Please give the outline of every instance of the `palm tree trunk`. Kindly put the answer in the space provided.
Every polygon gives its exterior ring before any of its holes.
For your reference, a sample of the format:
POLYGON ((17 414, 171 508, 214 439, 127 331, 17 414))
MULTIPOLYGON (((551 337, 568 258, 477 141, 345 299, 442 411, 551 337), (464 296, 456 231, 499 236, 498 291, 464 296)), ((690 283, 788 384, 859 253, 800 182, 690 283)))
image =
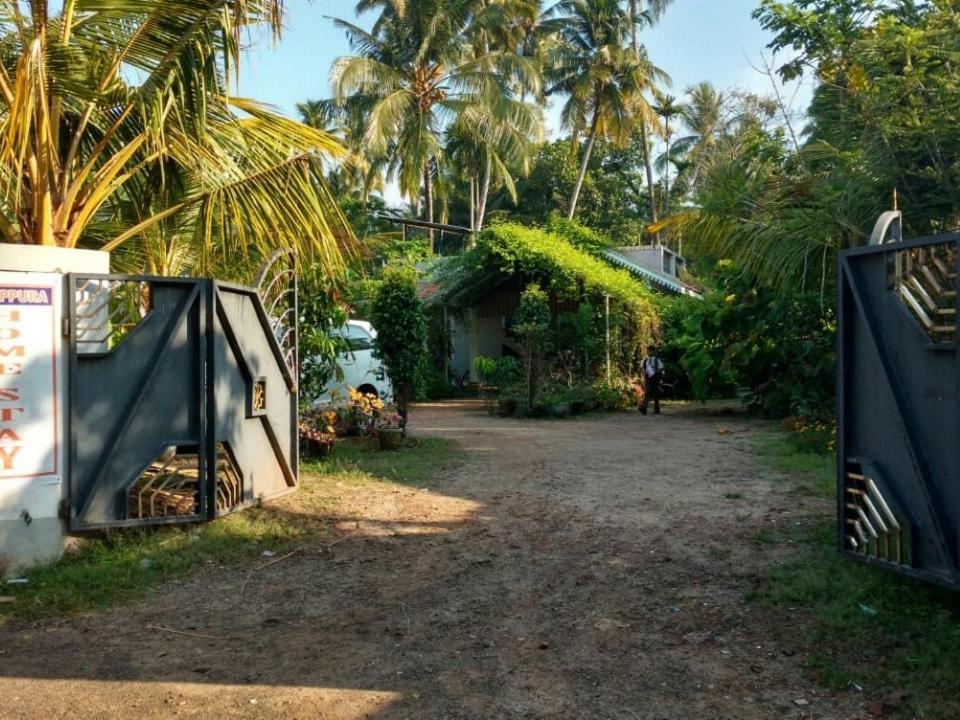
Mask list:
POLYGON ((599 121, 599 111, 595 108, 587 143, 584 152, 577 181, 574 187, 568 213, 568 220, 573 220, 576 213, 577 205, 589 163, 596 137, 596 133, 599 121))
MULTIPOLYGON (((428 162, 424 172, 424 181, 427 217, 427 222, 434 223, 434 191, 430 163, 428 162)), ((431 252, 435 252, 434 241, 434 230, 430 227, 429 234, 431 252)))
POLYGON ((665 217, 669 217, 670 213, 670 170, 671 148, 671 137, 669 121, 669 116, 666 120, 665 132, 666 136, 666 161, 664 177, 664 213, 665 217))
MULTIPOLYGON (((652 164, 651 151, 647 123, 645 119, 641 118, 640 122, 641 136, 647 184, 648 198, 652 224, 658 224, 658 216, 656 196, 652 164)), ((657 231, 656 236, 658 243, 661 235, 657 231)))
POLYGON ((470 204, 470 230, 476 230, 476 178, 471 175, 469 182, 470 204))
MULTIPOLYGON (((640 121, 641 139, 643 146, 643 155, 647 184, 647 189, 651 223, 655 225, 658 221, 658 216, 651 155, 649 144, 649 134, 646 119, 641 116, 640 121)), ((639 63, 640 59, 639 47, 637 35, 636 21, 638 14, 638 0, 630 0, 631 30, 632 48, 635 61, 639 63)), ((657 231, 656 237, 659 244, 660 235, 657 231)))
POLYGON ((479 198, 477 220, 475 229, 478 231, 482 229, 484 224, 487 204, 491 185, 492 175, 491 161, 488 154, 486 159, 483 182, 479 189, 480 194, 479 198))

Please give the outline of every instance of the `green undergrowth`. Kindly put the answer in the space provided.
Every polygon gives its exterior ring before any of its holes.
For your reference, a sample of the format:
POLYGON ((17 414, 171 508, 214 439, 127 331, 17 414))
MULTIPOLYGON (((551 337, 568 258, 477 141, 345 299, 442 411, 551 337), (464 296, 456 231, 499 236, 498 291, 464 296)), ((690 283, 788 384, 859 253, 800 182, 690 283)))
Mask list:
POLYGON ((456 445, 446 440, 428 439, 408 442, 406 446, 394 452, 380 452, 371 441, 355 440, 338 443, 334 457, 328 461, 304 463, 299 491, 283 498, 201 525, 114 531, 81 542, 78 550, 60 561, 23 572, 26 584, 0 584, 0 596, 15 600, 0 603, 0 625, 13 620, 26 621, 101 609, 141 598, 157 585, 203 568, 247 565, 282 554, 327 533, 337 486, 382 483, 425 484, 456 459, 456 445))
MULTIPOLYGON (((838 553, 834 519, 819 514, 805 518, 779 541, 790 540, 796 551, 792 560, 773 569, 765 579, 755 599, 784 613, 784 630, 791 643, 805 651, 808 671, 821 683, 833 688, 865 693, 872 704, 881 706, 887 717, 944 720, 960 717, 960 594, 910 580, 884 570, 851 561, 838 553)), ((801 451, 783 434, 762 439, 757 450, 765 463, 789 476, 793 492, 835 499, 835 457, 801 451)))

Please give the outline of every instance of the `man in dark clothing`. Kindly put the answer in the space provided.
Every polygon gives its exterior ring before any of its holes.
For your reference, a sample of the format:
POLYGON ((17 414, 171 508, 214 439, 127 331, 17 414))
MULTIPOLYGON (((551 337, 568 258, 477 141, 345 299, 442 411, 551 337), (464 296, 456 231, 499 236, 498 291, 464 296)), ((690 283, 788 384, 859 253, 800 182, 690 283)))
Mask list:
POLYGON ((654 414, 661 415, 660 403, 664 370, 664 364, 658 356, 655 346, 648 346, 648 357, 643 361, 644 397, 639 411, 646 416, 650 401, 653 400, 654 406, 654 414))

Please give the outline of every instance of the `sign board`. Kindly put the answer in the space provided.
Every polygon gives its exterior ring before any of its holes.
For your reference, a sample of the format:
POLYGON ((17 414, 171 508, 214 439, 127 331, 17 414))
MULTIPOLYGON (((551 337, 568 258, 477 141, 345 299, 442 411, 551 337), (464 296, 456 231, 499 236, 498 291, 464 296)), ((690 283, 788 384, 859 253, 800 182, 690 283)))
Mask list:
POLYGON ((60 454, 57 361, 57 326, 59 295, 55 284, 30 284, 24 273, 10 274, 0 273, 0 480, 56 476, 59 471, 60 454))

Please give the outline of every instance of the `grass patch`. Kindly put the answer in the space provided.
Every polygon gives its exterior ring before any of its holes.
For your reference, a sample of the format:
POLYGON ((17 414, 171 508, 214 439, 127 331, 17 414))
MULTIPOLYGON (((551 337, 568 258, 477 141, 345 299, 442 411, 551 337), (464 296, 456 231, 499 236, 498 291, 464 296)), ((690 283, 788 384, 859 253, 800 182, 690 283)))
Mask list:
POLYGON ((736 491, 738 492, 728 492, 724 494, 725 499, 736 501, 745 499, 745 493, 736 491))
POLYGON ((84 542, 80 551, 52 564, 37 567, 20 575, 29 581, 24 585, 0 585, 0 595, 15 597, 14 603, 0 604, 0 625, 13 620, 32 620, 100 609, 141 598, 157 585, 204 567, 248 564, 256 561, 266 549, 279 555, 328 532, 327 516, 334 508, 333 488, 337 485, 394 482, 423 485, 457 457, 455 443, 432 439, 413 441, 396 452, 380 452, 374 445, 361 441, 345 441, 337 445, 334 458, 325 462, 303 464, 300 491, 281 499, 201 525, 117 531, 84 542))
POLYGON ((732 551, 730 548, 718 546, 713 546, 709 548, 708 552, 711 557, 718 560, 728 560, 732 555, 732 551))
MULTIPOLYGON (((907 698, 889 717, 945 720, 960 717, 960 597, 956 593, 903 578, 892 573, 847 560, 837 550, 835 523, 820 516, 808 519, 791 529, 789 537, 798 551, 793 560, 770 571, 755 599, 789 614, 783 625, 792 643, 807 650, 807 668, 823 685, 843 689, 855 684, 863 688, 870 698, 878 699, 901 691, 907 698)), ((787 438, 775 437, 762 441, 759 453, 769 465, 789 475, 808 494, 834 498, 835 489, 835 458, 797 450, 787 438)))

